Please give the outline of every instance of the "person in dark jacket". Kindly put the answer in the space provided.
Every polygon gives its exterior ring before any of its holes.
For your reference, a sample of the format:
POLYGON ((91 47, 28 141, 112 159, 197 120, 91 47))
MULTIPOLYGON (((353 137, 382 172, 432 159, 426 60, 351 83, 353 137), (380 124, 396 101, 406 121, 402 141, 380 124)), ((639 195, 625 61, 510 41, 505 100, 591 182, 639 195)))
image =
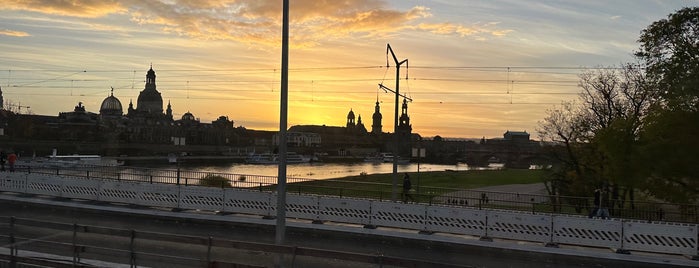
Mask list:
POLYGON ((407 202, 408 197, 411 201, 415 202, 414 201, 414 199, 410 191, 412 188, 412 187, 409 175, 406 172, 403 179, 403 183, 402 187, 403 191, 402 192, 403 202, 407 202))

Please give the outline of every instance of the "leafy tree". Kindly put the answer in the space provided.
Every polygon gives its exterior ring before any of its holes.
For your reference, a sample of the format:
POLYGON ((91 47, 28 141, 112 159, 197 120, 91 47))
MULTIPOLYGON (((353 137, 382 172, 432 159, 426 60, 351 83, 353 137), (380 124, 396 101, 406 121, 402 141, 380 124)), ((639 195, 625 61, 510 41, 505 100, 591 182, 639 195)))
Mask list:
POLYGON ((699 7, 681 9, 662 20, 655 22, 643 31, 639 39, 640 50, 635 53, 642 65, 628 64, 619 69, 600 69, 580 74, 580 86, 583 90, 576 108, 571 104, 565 104, 559 109, 550 110, 547 117, 540 124, 539 132, 544 140, 559 142, 564 149, 557 150, 560 164, 551 177, 556 179, 559 194, 575 193, 577 188, 587 189, 601 183, 624 187, 628 197, 633 200, 634 189, 639 189, 649 194, 665 200, 677 202, 691 202, 699 199, 699 153, 699 123, 699 30, 699 7))
POLYGON ((687 7, 669 15, 667 19, 663 19, 653 23, 642 32, 638 41, 641 49, 635 53, 641 60, 645 61, 648 76, 658 91, 663 102, 663 108, 671 110, 699 111, 699 7, 687 7))
POLYGON ((643 31, 639 39, 640 50, 635 53, 645 64, 650 87, 657 92, 657 101, 651 110, 651 114, 645 122, 641 135, 642 148, 640 152, 644 163, 640 165, 648 177, 645 187, 647 192, 661 199, 676 202, 696 202, 699 198, 699 153, 699 122, 699 7, 682 8, 664 19, 655 22, 643 31))
POLYGON ((618 192, 618 187, 624 187, 625 191, 621 200, 627 195, 633 201, 633 191, 642 179, 634 167, 639 161, 634 155, 634 151, 638 150, 638 138, 643 119, 646 115, 653 95, 645 88, 645 75, 636 65, 629 64, 618 68, 601 68, 581 73, 579 85, 582 90, 577 102, 565 103, 560 107, 548 111, 548 115, 540 124, 539 133, 543 140, 556 142, 562 146, 550 152, 559 165, 552 170, 548 188, 555 193, 566 195, 589 195, 593 189, 605 185, 613 188, 612 191, 618 192))

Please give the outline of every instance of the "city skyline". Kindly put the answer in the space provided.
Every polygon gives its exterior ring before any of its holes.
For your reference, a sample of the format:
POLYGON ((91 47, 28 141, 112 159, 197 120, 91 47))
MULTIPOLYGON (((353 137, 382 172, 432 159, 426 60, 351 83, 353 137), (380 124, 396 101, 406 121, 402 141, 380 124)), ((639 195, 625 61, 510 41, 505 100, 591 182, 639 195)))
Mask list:
MULTIPOLYGON (((386 44, 390 44, 399 60, 408 59, 410 64, 401 67, 400 91, 413 99, 408 108, 414 131, 426 137, 501 137, 505 131, 528 131, 535 139, 537 122, 544 118, 546 110, 577 96, 577 74, 587 68, 615 66, 631 60, 640 31, 650 24, 685 6, 695 6, 699 1, 597 1, 581 3, 550 1, 489 1, 448 3, 444 1, 357 1, 296 1, 291 4, 289 98, 289 125, 318 125, 343 126, 350 109, 369 123, 377 100, 381 102, 384 132, 393 132, 394 95, 378 89, 378 82, 394 89, 396 76, 393 60, 386 52, 386 44)), ((100 103, 113 89, 125 109, 144 87, 145 75, 151 63, 158 76, 157 85, 164 102, 171 102, 175 118, 189 111, 204 122, 210 122, 222 115, 228 116, 237 126, 265 130, 278 130, 281 29, 281 1, 212 1, 74 1, 70 3, 47 1, 7 1, 0 9, 0 82, 5 100, 17 105, 30 106, 33 114, 52 115, 71 110, 80 101, 88 111, 98 112, 100 103)))

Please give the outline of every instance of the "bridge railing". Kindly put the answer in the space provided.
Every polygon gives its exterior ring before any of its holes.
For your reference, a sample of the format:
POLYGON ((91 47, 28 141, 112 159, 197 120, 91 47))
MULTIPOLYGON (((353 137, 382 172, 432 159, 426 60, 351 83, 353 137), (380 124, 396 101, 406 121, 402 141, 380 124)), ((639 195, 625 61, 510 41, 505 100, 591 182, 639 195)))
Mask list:
MULTIPOLYGON (((698 238, 698 225, 616 219, 612 220, 590 219, 586 217, 492 209, 481 209, 458 206, 441 206, 416 203, 403 203, 365 199, 343 198, 335 196, 288 194, 285 208, 287 217, 321 222, 328 221, 371 227, 379 226, 413 230, 430 233, 435 232, 476 236, 486 240, 494 238, 538 242, 545 244, 565 244, 608 248, 624 251, 637 251, 694 256, 699 255, 698 238)), ((193 210, 215 211, 271 217, 276 215, 277 194, 273 192, 236 188, 223 188, 117 180, 90 179, 31 173, 5 173, 0 179, 0 190, 28 194, 72 198, 146 206, 193 210)))
POLYGON ((142 266, 209 267, 275 267, 274 258, 259 257, 271 253, 287 256, 278 265, 293 267, 341 260, 349 265, 363 266, 367 264, 408 266, 415 267, 463 267, 446 263, 388 256, 379 253, 371 254, 256 242, 252 242, 224 239, 217 237, 206 237, 89 225, 0 216, 0 240, 11 249, 8 255, 0 252, 0 267, 83 267, 122 266, 127 263, 134 267, 142 266), (166 253, 162 251, 163 244, 167 244, 166 253), (35 252, 40 252, 48 255, 39 255, 35 252))
MULTIPOLYGON (((526 211, 534 213, 539 212, 588 216, 594 207, 592 197, 558 196, 475 190, 421 186, 405 200, 419 203, 469 207, 481 209, 487 208, 526 211)), ((218 185, 222 187, 253 189, 260 191, 275 191, 278 177, 257 175, 193 171, 181 169, 161 169, 117 166, 109 167, 58 168, 34 167, 19 167, 18 171, 41 174, 47 174, 80 178, 102 179, 195 186, 203 185, 207 179, 218 178, 218 185)), ((300 194, 314 194, 376 199, 381 200, 390 200, 392 193, 392 184, 335 180, 318 180, 305 178, 287 177, 287 188, 289 192, 300 194)), ((611 217, 652 221, 663 221, 699 223, 699 206, 695 204, 680 204, 636 201, 632 203, 619 200, 611 200, 609 211, 611 217)), ((399 192, 399 200, 404 199, 399 192)))

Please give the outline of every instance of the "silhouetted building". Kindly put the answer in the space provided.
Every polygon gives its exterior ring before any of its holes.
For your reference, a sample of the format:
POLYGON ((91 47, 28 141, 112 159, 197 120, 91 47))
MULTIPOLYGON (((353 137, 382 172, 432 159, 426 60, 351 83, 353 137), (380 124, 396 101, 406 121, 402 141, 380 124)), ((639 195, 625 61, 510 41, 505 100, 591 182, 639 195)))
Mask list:
POLYGON ((351 110, 348 113, 347 117, 346 128, 347 131, 350 132, 354 131, 355 125, 355 115, 351 108, 351 110))
POLYGON ((521 131, 511 131, 507 130, 503 135, 504 139, 509 141, 522 142, 529 142, 530 138, 530 134, 525 131, 519 132, 521 131))
POLYGON ((372 122, 372 128, 371 133, 375 135, 381 134, 382 132, 382 115, 380 112, 380 108, 378 98, 377 99, 375 106, 375 111, 372 117, 373 121, 372 122))
POLYGON ((409 157, 411 153, 412 137, 412 126, 410 123, 410 118, 408 114, 408 108, 407 101, 405 98, 402 103, 401 114, 399 118, 399 123, 397 127, 396 137, 397 147, 398 156, 409 157))

